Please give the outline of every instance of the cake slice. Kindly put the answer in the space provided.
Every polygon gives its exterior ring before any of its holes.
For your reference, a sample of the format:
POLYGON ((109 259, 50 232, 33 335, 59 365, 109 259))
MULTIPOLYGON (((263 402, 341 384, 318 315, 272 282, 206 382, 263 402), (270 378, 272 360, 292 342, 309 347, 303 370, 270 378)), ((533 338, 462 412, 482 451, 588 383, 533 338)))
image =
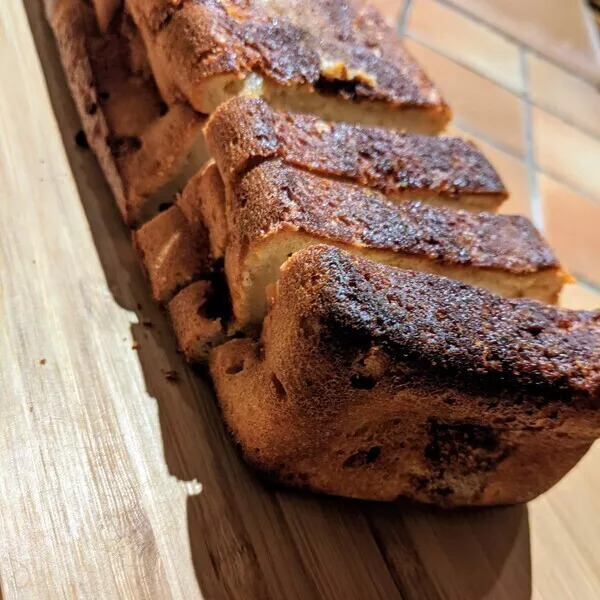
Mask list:
POLYGON ((495 211, 509 195, 493 167, 473 144, 458 138, 404 134, 375 127, 326 122, 317 117, 273 111, 262 99, 236 98, 222 105, 210 118, 205 129, 206 141, 226 184, 231 186, 250 168, 265 160, 279 158, 290 165, 334 179, 344 180, 379 190, 395 201, 414 199, 434 204, 479 211, 495 211))
MULTIPOLYGON (((225 267, 233 305, 233 313, 240 327, 260 324, 266 311, 265 288, 276 279, 280 266, 292 253, 317 243, 331 244, 384 263, 411 269, 441 274, 482 287, 507 297, 530 297, 549 302, 555 301, 566 278, 553 253, 530 222, 524 217, 460 211, 413 202, 397 204, 389 200, 379 192, 352 184, 326 179, 274 160, 262 163, 247 173, 238 183, 224 210, 204 210, 209 231, 227 229, 225 267), (217 218, 227 215, 225 224, 210 219, 211 215, 217 218)), ((205 206, 223 202, 223 198, 203 196, 200 201, 205 206)))
POLYGON ((436 88, 408 54, 402 43, 373 8, 361 0, 247 0, 197 0, 193 2, 166 0, 126 0, 125 4, 139 29, 146 46, 151 66, 162 95, 169 104, 184 100, 201 113, 210 115, 224 100, 242 94, 263 97, 272 105, 290 110, 315 114, 327 119, 381 125, 391 128, 433 133, 443 129, 451 114, 436 88))
POLYGON ((79 0, 45 1, 49 21, 54 32, 69 85, 79 113, 87 141, 96 154, 114 194, 121 213, 128 224, 136 226, 157 213, 159 207, 173 203, 177 192, 182 190, 189 177, 208 159, 201 130, 205 119, 186 103, 177 102, 167 105, 162 99, 152 77, 146 58, 144 46, 136 29, 126 15, 111 2, 98 0, 94 3, 100 22, 99 26, 93 7, 79 0))
POLYGON ((600 432, 600 312, 573 312, 523 299, 502 299, 483 290, 439 276, 402 270, 361 259, 333 247, 315 246, 295 254, 282 267, 259 342, 238 338, 215 349, 211 356, 211 373, 227 428, 248 462, 277 482, 320 492, 365 499, 392 500, 400 496, 445 506, 510 504, 529 501, 555 484, 584 454, 600 432))
POLYGON ((142 266, 149 280, 153 299, 161 303, 166 303, 181 289, 214 271, 214 262, 210 256, 208 234, 202 222, 189 220, 178 205, 174 205, 133 232, 132 239, 142 266))

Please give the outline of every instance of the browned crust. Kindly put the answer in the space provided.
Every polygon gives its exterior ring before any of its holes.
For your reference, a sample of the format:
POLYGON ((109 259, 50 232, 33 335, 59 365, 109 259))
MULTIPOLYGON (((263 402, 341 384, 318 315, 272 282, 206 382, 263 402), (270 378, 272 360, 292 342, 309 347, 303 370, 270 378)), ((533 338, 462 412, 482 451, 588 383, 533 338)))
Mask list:
POLYGON ((548 489, 582 458, 600 430, 600 312, 568 311, 525 300, 505 300, 475 288, 441 277, 395 269, 357 258, 332 247, 318 246, 298 252, 284 265, 259 344, 238 339, 216 349, 211 358, 211 371, 225 420, 245 456, 253 465, 278 481, 322 492, 368 499, 392 500, 400 495, 446 506, 503 504, 528 501, 548 489))
POLYGON ((461 195, 489 195, 489 209, 496 209, 508 195, 495 169, 473 144, 457 138, 398 133, 379 128, 339 123, 327 123, 313 116, 275 112, 261 99, 235 98, 222 105, 210 118, 205 129, 206 140, 223 176, 232 181, 261 160, 277 157, 292 165, 330 177, 341 178, 380 190, 388 195, 423 193, 432 193, 460 203, 461 195))
MULTIPOLYGON (((478 396, 466 395, 450 388, 423 386, 420 380, 377 392, 335 390, 342 400, 327 413, 321 412, 318 398, 311 409, 304 403, 297 403, 294 395, 275 373, 269 360, 264 358, 264 346, 245 339, 232 341, 217 348, 211 356, 211 372, 222 412, 231 436, 247 462, 269 479, 290 487, 360 499, 390 501, 403 497, 444 507, 505 505, 528 502, 546 491, 562 478, 586 454, 598 432, 591 431, 593 414, 579 413, 579 423, 589 418, 588 427, 579 431, 571 425, 563 412, 545 408, 529 410, 532 426, 510 426, 515 417, 507 411, 497 409, 490 394, 478 396), (470 407, 469 417, 454 413, 444 402, 470 407)), ((324 361, 315 364, 314 374, 335 378, 337 371, 324 361)))
POLYGON ((93 149, 103 170, 123 216, 126 217, 126 197, 123 183, 114 157, 107 143, 110 133, 104 112, 100 108, 98 95, 94 83, 94 77, 86 44, 86 39, 93 16, 90 10, 80 2, 68 0, 46 0, 47 16, 54 33, 69 86, 80 116, 88 142, 93 149), (95 111, 90 107, 96 107, 95 111))
POLYGON ((88 143, 94 151, 112 189, 121 213, 128 224, 137 225, 144 216, 146 197, 166 184, 180 166, 194 139, 201 134, 203 119, 188 106, 178 103, 167 110, 152 80, 147 78, 147 73, 130 73, 128 43, 125 32, 126 23, 119 18, 115 19, 106 35, 100 35, 92 8, 79 0, 64 0, 60 2, 47 2, 48 19, 54 31, 69 86, 79 112, 88 143))
POLYGON ((202 223, 189 221, 176 204, 162 213, 133 233, 133 242, 150 283, 152 295, 155 300, 162 303, 167 301, 179 290, 210 272, 212 268, 212 261, 209 256, 208 235, 202 223))
POLYGON ((365 190, 355 185, 325 179, 276 161, 269 161, 253 169, 240 181, 230 204, 230 221, 234 224, 230 231, 230 246, 241 248, 250 251, 255 244, 276 232, 290 229, 300 231, 321 239, 325 242, 377 249, 424 258, 443 264, 495 269, 516 274, 522 274, 560 268, 555 255, 526 217, 459 211, 412 202, 396 203, 388 200, 377 191, 365 190))
POLYGON ((129 0, 128 5, 140 29, 144 32, 150 55, 156 55, 155 71, 164 71, 170 82, 164 93, 171 97, 197 98, 197 88, 211 78, 226 74, 241 78, 255 70, 280 86, 307 86, 325 94, 329 93, 356 101, 376 101, 393 108, 416 107, 443 112, 448 111, 435 87, 406 51, 401 43, 376 10, 359 0, 327 0, 319 2, 252 0, 243 4, 232 0, 209 1, 129 0))
MULTIPOLYGON (((281 268, 280 285, 290 302, 293 294, 298 307, 302 305, 319 322, 319 347, 327 352, 343 353, 350 339, 353 346, 372 345, 385 348, 394 361, 413 361, 423 367, 431 378, 450 381, 460 390, 498 390, 519 391, 539 400, 547 393, 546 401, 554 397, 583 406, 600 406, 600 311, 572 311, 525 299, 504 299, 480 289, 442 277, 397 269, 355 257, 336 248, 325 246, 316 246, 297 253, 281 268)), ((526 397, 510 395, 505 401, 523 403, 526 397)))

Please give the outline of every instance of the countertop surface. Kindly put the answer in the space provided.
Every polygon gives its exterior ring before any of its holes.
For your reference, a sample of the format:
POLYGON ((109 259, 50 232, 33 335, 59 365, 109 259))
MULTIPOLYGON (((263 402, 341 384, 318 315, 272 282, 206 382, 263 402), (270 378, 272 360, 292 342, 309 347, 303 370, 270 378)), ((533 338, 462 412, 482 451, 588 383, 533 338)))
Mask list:
MULTIPOLYGON (((178 354, 165 317, 152 302, 111 195, 91 152, 77 147, 74 140, 79 125, 39 0, 3 2, 0 7, 0 347, 0 579, 3 598, 160 599, 230 598, 257 599, 432 599, 527 598, 592 600, 600 597, 600 448, 598 444, 556 488, 527 506, 447 512, 405 503, 390 505, 355 502, 277 491, 265 486, 242 464, 224 433, 210 386, 202 372, 189 369, 178 354)), ((586 288, 574 286, 567 291, 566 304, 591 307, 599 298, 586 288)), ((505 166, 514 164, 498 153, 505 166)))

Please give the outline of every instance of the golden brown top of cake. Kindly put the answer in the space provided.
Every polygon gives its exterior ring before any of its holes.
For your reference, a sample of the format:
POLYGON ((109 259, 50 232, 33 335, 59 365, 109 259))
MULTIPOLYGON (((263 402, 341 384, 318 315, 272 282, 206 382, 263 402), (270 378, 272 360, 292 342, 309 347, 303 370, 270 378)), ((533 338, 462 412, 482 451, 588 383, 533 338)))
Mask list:
POLYGON ((230 231, 231 242, 249 250, 258 242, 276 232, 288 230, 303 232, 331 242, 425 257, 441 263, 499 269, 515 273, 531 273, 559 266, 554 254, 528 219, 524 217, 460 211, 414 202, 394 203, 377 191, 365 189, 353 184, 326 179, 290 166, 277 160, 263 163, 246 174, 239 183, 230 203, 233 227, 230 231))
POLYGON ((288 163, 323 175, 350 180, 363 185, 379 189, 389 195, 410 192, 429 192, 445 196, 457 196, 461 194, 486 194, 499 196, 500 201, 508 195, 496 171, 479 150, 471 143, 457 138, 398 133, 381 128, 339 123, 327 123, 317 117, 273 111, 262 99, 235 98, 222 105, 211 117, 205 129, 207 142, 225 178, 235 178, 259 160, 278 156, 288 163))
POLYGON ((322 0, 318 2, 297 0, 129 0, 128 7, 136 21, 160 52, 164 63, 182 88, 222 74, 246 75, 254 71, 281 86, 309 86, 322 93, 339 95, 349 99, 382 101, 392 106, 439 107, 444 105, 436 88, 405 50, 402 44, 375 9, 360 0, 322 0))

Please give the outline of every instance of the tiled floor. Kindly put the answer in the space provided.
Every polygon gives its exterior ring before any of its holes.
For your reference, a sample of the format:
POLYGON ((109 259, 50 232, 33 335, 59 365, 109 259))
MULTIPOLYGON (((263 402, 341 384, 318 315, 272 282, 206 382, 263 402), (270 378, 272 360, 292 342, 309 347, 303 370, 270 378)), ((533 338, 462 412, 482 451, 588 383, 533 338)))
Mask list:
POLYGON ((512 195, 502 211, 529 215, 544 231, 565 266, 581 283, 568 286, 563 299, 567 305, 580 308, 600 307, 600 94, 598 86, 600 79, 599 35, 582 0, 372 0, 404 37, 407 47, 442 90, 454 113, 450 132, 473 140, 485 153, 500 173, 512 195))
POLYGON ((488 25, 478 22, 444 4, 435 0, 415 0, 406 22, 405 27, 411 36, 443 54, 498 83, 518 92, 524 90, 524 81, 519 48, 500 34, 491 29, 488 25))
POLYGON ((435 82, 452 108, 456 125, 474 134, 493 140, 501 147, 521 156, 525 156, 525 107, 521 98, 486 78, 412 39, 406 39, 406 46, 435 82))
POLYGON ((562 69, 551 62, 536 55, 530 54, 527 58, 527 71, 529 75, 529 91, 532 102, 544 109, 557 115, 566 121, 582 129, 600 137, 600 95, 596 86, 562 69))
POLYGON ((600 67, 598 62, 599 42, 591 34, 594 25, 592 16, 584 0, 444 0, 448 3, 483 21, 487 22, 511 38, 543 55, 548 56, 566 68, 598 82, 600 78, 600 67))

